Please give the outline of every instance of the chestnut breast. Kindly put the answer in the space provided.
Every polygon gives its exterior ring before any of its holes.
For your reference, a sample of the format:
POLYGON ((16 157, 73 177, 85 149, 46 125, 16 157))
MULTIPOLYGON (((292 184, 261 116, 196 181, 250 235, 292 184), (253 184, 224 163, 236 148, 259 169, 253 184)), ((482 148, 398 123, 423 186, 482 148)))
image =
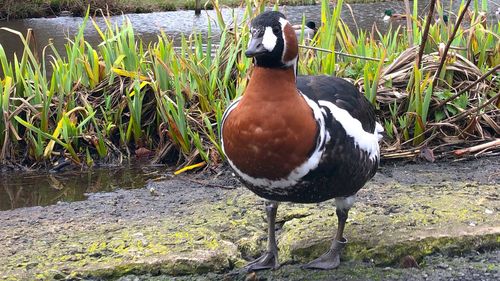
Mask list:
POLYGON ((306 161, 315 147, 318 129, 312 110, 296 88, 293 68, 285 69, 276 69, 256 67, 244 95, 235 109, 230 112, 224 123, 222 134, 224 142, 224 150, 226 155, 236 168, 246 174, 255 178, 263 178, 274 180, 285 178, 297 167, 306 161))

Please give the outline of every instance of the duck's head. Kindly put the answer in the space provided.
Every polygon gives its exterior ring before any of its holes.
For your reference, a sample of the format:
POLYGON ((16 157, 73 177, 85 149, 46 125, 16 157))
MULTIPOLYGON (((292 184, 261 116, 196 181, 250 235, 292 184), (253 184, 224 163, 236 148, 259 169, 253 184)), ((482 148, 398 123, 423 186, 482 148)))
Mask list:
POLYGON ((446 24, 448 24, 449 20, 449 18, 447 14, 443 14, 443 22, 446 24))
POLYGON ((315 22, 311 21, 308 21, 306 24, 307 27, 313 30, 316 30, 316 26, 315 22))
POLYGON ((267 11, 262 13, 252 20, 250 28, 251 37, 245 55, 254 58, 254 63, 258 66, 272 68, 285 68, 295 66, 298 56, 298 45, 295 31, 290 23, 286 19, 282 13, 274 11, 267 11))
POLYGON ((384 11, 384 15, 390 17, 394 14, 393 10, 389 9, 384 11))
POLYGON ((392 10, 385 10, 384 13, 383 20, 386 21, 390 21, 392 17, 394 14, 392 10))

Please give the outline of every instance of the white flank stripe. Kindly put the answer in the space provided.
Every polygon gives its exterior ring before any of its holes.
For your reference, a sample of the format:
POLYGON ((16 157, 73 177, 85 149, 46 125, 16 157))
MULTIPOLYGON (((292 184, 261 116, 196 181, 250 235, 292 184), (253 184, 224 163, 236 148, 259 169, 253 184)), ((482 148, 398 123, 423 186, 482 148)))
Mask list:
POLYGON ((361 149, 365 151, 370 155, 370 159, 374 160, 379 158, 380 153, 379 144, 378 144, 380 129, 382 129, 381 125, 377 123, 378 125, 373 133, 366 132, 362 127, 361 122, 357 119, 353 118, 349 113, 349 112, 336 106, 336 105, 328 101, 320 100, 319 103, 320 105, 328 108, 333 116, 342 126, 346 132, 347 135, 353 138, 356 145, 361 149))
POLYGON ((272 52, 276 44, 277 40, 277 38, 274 34, 271 27, 266 27, 265 30, 263 37, 262 43, 265 49, 269 51, 270 52, 272 52))

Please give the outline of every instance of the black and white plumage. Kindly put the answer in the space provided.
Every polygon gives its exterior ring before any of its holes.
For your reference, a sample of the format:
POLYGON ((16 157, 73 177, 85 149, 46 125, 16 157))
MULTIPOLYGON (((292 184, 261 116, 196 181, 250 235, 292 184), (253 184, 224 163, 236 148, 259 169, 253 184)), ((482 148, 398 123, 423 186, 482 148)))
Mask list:
POLYGON ((309 21, 304 25, 294 25, 292 26, 295 31, 295 33, 298 40, 302 37, 307 41, 312 40, 315 35, 317 31, 316 25, 314 21, 309 21))
POLYGON ((269 225, 268 249, 265 254, 247 266, 248 271, 278 267, 278 251, 274 230, 275 218, 279 201, 314 203, 335 198, 339 222, 337 234, 329 251, 305 266, 309 268, 331 269, 338 266, 340 254, 347 241, 342 235, 349 210, 354 202, 355 194, 375 173, 378 166, 380 155, 378 142, 383 128, 377 123, 373 107, 353 85, 343 79, 325 76, 296 76, 296 65, 298 57, 298 47, 294 29, 280 12, 264 12, 253 20, 251 26, 251 39, 245 55, 254 59, 254 68, 243 97, 235 101, 227 108, 222 120, 222 147, 230 165, 246 187, 267 200, 266 209, 269 225))

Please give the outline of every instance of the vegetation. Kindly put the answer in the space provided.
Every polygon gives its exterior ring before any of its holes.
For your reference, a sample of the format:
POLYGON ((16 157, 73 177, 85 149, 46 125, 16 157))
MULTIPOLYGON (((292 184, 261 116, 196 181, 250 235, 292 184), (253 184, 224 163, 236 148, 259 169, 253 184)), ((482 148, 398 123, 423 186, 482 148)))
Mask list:
MULTIPOLYGON (((88 15, 79 32, 67 44, 65 50, 56 50, 50 44, 38 58, 30 48, 32 33, 24 37, 15 30, 1 29, 19 34, 25 45, 24 54, 9 61, 0 44, 0 64, 3 75, 0 80, 0 159, 3 164, 50 164, 59 159, 68 159, 79 165, 92 166, 96 160, 101 163, 120 163, 123 156, 155 154, 155 160, 179 165, 200 162, 221 162, 221 150, 218 138, 222 113, 231 100, 242 94, 251 73, 251 60, 242 55, 248 41, 248 20, 264 9, 266 3, 262 0, 255 2, 248 0, 243 5, 245 12, 239 25, 235 14, 231 26, 223 21, 218 0, 212 2, 218 16, 217 23, 222 30, 216 46, 212 32, 205 38, 196 33, 182 37, 180 46, 174 46, 173 40, 164 34, 159 34, 157 41, 146 46, 136 39, 133 28, 128 21, 119 27, 106 20, 107 28, 101 29, 88 15), (83 31, 86 24, 92 24, 103 40, 96 48, 85 41, 83 31), (49 58, 44 54, 51 48, 54 55, 49 58)), ((414 156, 420 153, 432 160, 436 152, 477 141, 483 141, 499 134, 499 103, 500 27, 482 22, 481 14, 474 8, 469 23, 457 21, 431 23, 421 59, 422 67, 416 62, 418 48, 427 19, 418 18, 415 11, 411 19, 412 33, 396 28, 382 35, 375 27, 369 32, 360 30, 352 31, 339 19, 342 1, 333 9, 322 0, 321 24, 318 34, 310 44, 317 50, 303 48, 299 65, 299 73, 336 75, 352 79, 379 110, 387 135, 384 140, 383 153, 386 158, 414 156), (453 44, 449 51, 440 47, 449 41, 453 44), (413 38, 414 46, 410 46, 408 38, 413 38), (451 35, 456 28, 456 36, 451 35)), ((438 2, 436 9, 439 14, 445 13, 438 2)))

